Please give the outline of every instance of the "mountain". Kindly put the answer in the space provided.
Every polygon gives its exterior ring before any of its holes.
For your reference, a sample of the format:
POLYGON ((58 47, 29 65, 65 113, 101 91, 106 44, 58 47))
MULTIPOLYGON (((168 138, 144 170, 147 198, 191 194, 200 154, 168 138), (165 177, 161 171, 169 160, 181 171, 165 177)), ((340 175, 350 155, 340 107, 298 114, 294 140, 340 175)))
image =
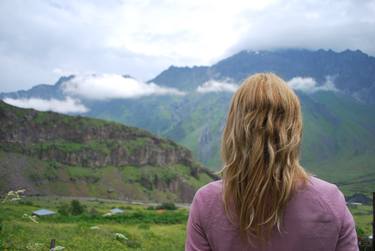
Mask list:
POLYGON ((367 55, 359 50, 354 51, 348 50, 338 53, 331 50, 320 50, 314 51, 302 49, 284 49, 286 50, 264 51, 242 51, 232 56, 222 60, 210 67, 176 67, 172 66, 150 81, 159 84, 172 87, 179 87, 184 90, 194 89, 206 81, 213 79, 230 79, 235 82, 242 82, 248 75, 260 72, 273 72, 281 76, 283 79, 288 80, 298 76, 314 78, 318 83, 323 84, 328 75, 333 78, 338 89, 366 103, 375 103, 375 76, 371 73, 375 72, 375 58, 367 55))
MULTIPOLYGON (((167 69, 154 78, 147 82, 154 83, 169 87, 175 87, 182 90, 193 91, 204 82, 214 79, 219 80, 223 80, 227 79, 240 84, 248 75, 260 72, 273 72, 281 76, 283 79, 288 80, 298 76, 314 78, 320 85, 324 83, 327 77, 331 77, 334 81, 338 89, 364 103, 375 103, 375 74, 375 58, 366 54, 359 50, 347 50, 340 52, 335 52, 331 50, 319 50, 315 51, 303 49, 282 49, 284 50, 264 51, 253 51, 245 50, 222 60, 211 66, 176 67, 172 66, 167 69)), ((0 99, 9 98, 42 98, 46 99, 55 98, 65 98, 65 94, 62 87, 63 83, 77 77, 73 75, 61 77, 54 85, 41 84, 35 86, 29 90, 25 90, 6 93, 0 93, 0 99)), ((123 75, 124 78, 133 78, 128 75, 123 75)))
POLYGON ((54 85, 42 84, 37 85, 28 90, 22 90, 14 92, 6 93, 0 93, 0 98, 2 99, 6 98, 21 99, 29 98, 58 99, 63 99, 65 95, 62 91, 61 87, 63 83, 70 80, 74 78, 74 74, 70 76, 64 76, 60 78, 59 79, 54 85))
POLYGON ((105 197, 124 199, 190 202, 195 191, 199 187, 217 177, 203 167, 193 159, 190 151, 170 140, 159 138, 144 130, 106 121, 75 116, 63 115, 51 112, 40 112, 30 109, 17 108, 0 101, 0 177, 0 192, 4 193, 15 188, 26 188, 29 194, 86 196, 105 197))
MULTIPOLYGON (((153 95, 134 98, 98 99, 77 98, 90 110, 83 115, 115 121, 149 130, 159 136, 169 138, 189 148, 195 158, 213 170, 218 170, 221 166, 219 151, 221 134, 225 123, 225 117, 233 92, 228 89, 211 89, 211 91, 199 92, 198 89, 214 82, 220 86, 237 85, 247 76, 256 72, 275 72, 292 84, 301 100, 304 119, 304 132, 302 150, 302 164, 311 172, 338 184, 348 193, 361 192, 370 192, 375 189, 375 144, 375 111, 375 58, 360 51, 351 51, 335 52, 331 50, 320 50, 314 51, 298 49, 288 50, 262 51, 242 51, 211 66, 179 67, 172 66, 148 82, 164 87, 173 88, 186 92, 186 95, 153 95)), ((63 86, 70 80, 62 77, 55 85, 49 87, 55 90, 55 98, 66 97, 63 86)), ((27 92, 2 93, 0 98, 12 97, 23 98, 35 97, 27 92)), ((40 92, 38 97, 48 99, 51 95, 40 92)), ((69 76, 71 80, 77 76, 69 76)))

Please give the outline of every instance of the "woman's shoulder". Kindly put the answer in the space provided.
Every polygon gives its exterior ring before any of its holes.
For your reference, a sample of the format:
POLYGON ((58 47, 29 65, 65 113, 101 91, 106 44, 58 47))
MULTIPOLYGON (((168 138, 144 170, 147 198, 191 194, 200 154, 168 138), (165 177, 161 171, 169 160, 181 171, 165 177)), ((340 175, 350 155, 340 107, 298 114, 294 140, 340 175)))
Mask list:
MULTIPOLYGON (((310 177, 308 182, 306 188, 301 190, 301 196, 296 195, 300 200, 299 205, 303 205, 299 209, 303 208, 310 214, 310 218, 318 219, 322 222, 333 222, 336 228, 336 232, 340 239, 337 245, 337 250, 358 250, 356 233, 355 232, 355 224, 352 215, 347 207, 344 195, 336 185, 315 177, 310 177), (324 209, 321 212, 318 208, 324 209)), ((328 227, 325 228, 327 231, 328 227)))
POLYGON ((313 176, 311 176, 304 190, 309 197, 310 200, 312 196, 316 200, 320 202, 323 207, 325 207, 328 212, 334 215, 336 219, 341 218, 342 214, 346 208, 346 203, 345 198, 343 194, 335 184, 326 181, 313 176))
POLYGON ((336 188, 338 187, 334 184, 319 178, 315 176, 310 176, 308 181, 310 185, 311 185, 315 188, 327 190, 331 190, 336 188))
POLYGON ((222 203, 221 196, 222 184, 221 180, 217 180, 219 181, 214 181, 207 184, 198 189, 194 197, 191 205, 189 214, 191 218, 196 220, 201 226, 203 228, 207 230, 211 224, 212 215, 217 215, 221 213, 216 212, 221 208, 220 204, 222 203))
POLYGON ((338 187, 334 184, 314 176, 310 176, 308 181, 307 184, 307 190, 312 191, 316 196, 320 197, 325 200, 334 200, 338 198, 343 196, 341 192, 338 187))
POLYGON ((205 185, 198 189, 195 195, 195 199, 202 199, 206 201, 214 199, 219 198, 222 190, 222 180, 216 180, 218 181, 213 181, 205 185))

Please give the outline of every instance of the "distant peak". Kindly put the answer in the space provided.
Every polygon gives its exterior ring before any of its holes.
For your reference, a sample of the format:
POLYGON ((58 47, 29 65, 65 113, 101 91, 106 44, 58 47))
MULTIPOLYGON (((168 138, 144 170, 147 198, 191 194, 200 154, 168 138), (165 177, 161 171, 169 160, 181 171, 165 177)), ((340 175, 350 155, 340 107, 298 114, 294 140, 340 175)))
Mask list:
POLYGON ((55 86, 61 86, 63 83, 72 79, 76 76, 72 74, 73 75, 65 76, 61 76, 55 84, 55 86))
POLYGON ((352 49, 347 49, 342 51, 338 51, 330 49, 322 49, 324 48, 318 49, 294 48, 277 48, 279 49, 261 50, 255 50, 249 49, 240 51, 232 56, 241 55, 255 56, 271 54, 296 53, 312 53, 329 54, 333 54, 364 55, 368 56, 368 55, 359 49, 354 50, 352 49))
POLYGON ((342 50, 341 54, 353 54, 368 55, 364 53, 360 50, 358 49, 355 50, 347 49, 343 51, 342 50))

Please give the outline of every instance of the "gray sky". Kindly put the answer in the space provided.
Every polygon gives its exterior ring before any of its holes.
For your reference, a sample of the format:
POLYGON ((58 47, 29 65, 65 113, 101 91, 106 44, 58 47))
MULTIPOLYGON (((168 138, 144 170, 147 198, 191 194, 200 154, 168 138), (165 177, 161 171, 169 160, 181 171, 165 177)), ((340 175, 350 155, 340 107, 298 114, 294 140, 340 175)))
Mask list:
POLYGON ((152 1, 148 0, 106 1, 83 1, 1 0, 0 5, 0 92, 26 89, 40 83, 54 83, 61 74, 81 73, 129 74, 143 81, 150 79, 172 64, 180 66, 204 65, 211 64, 242 49, 309 48, 330 48, 338 51, 346 49, 358 49, 375 56, 375 0, 342 0, 298 1, 264 0, 260 1, 242 0, 221 1, 217 0, 170 0, 152 1))

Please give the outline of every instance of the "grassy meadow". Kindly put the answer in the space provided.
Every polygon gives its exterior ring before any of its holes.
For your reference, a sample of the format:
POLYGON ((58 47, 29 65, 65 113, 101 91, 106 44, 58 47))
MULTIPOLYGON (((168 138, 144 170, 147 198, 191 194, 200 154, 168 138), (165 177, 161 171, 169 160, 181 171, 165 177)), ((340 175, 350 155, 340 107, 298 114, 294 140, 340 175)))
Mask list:
MULTIPOLYGON (((0 203, 0 250, 48 250, 51 239, 55 239, 57 246, 65 247, 63 250, 87 251, 92 250, 161 250, 165 251, 172 250, 183 250, 186 231, 186 222, 188 215, 188 208, 181 207, 174 210, 158 209, 156 205, 134 204, 117 201, 89 199, 79 201, 85 211, 78 215, 65 214, 63 211, 71 204, 71 198, 29 198, 16 201, 9 201, 5 203, 0 203), (60 213, 50 216, 31 218, 31 212, 41 208, 46 208, 60 213), (115 207, 123 209, 124 213, 119 215, 103 216, 115 207)), ((363 236, 371 235, 372 207, 364 205, 349 206, 356 222, 358 233, 363 236)))
POLYGON ((85 212, 79 215, 57 215, 34 218, 30 218, 32 211, 42 208, 47 208, 56 212, 61 208, 69 204, 71 200, 41 198, 0 204, 0 250, 48 250, 51 239, 56 239, 56 246, 60 246, 67 250, 87 251, 92 250, 167 250, 183 250, 184 246, 186 222, 188 215, 188 211, 185 207, 172 210, 156 209, 152 206, 93 200, 81 201, 85 212), (124 210, 124 214, 103 217, 115 206, 124 210))

